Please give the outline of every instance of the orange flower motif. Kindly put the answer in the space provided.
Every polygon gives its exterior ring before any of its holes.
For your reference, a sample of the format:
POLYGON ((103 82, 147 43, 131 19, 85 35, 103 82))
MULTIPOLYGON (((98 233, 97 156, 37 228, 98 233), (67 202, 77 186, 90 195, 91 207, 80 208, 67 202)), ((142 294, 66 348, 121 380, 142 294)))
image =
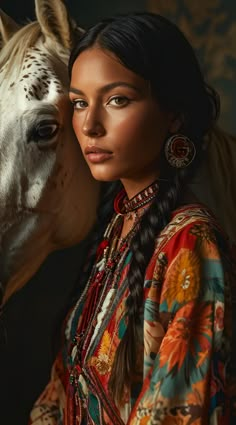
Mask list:
POLYGON ((177 256, 171 264, 167 272, 166 278, 163 286, 162 297, 162 301, 166 300, 169 309, 174 301, 180 303, 178 304, 186 303, 193 299, 197 297, 199 293, 200 283, 200 259, 195 252, 188 250, 190 249, 182 248, 177 256))
POLYGON ((90 365, 95 367, 97 371, 100 375, 105 375, 111 371, 111 367, 112 363, 111 360, 107 354, 99 353, 97 357, 92 357, 90 361, 90 365))
POLYGON ((90 365, 95 367, 98 372, 100 375, 104 375, 110 372, 111 370, 112 363, 114 358, 114 349, 112 349, 112 340, 110 335, 108 331, 106 330, 103 335, 98 353, 90 359, 90 365))
POLYGON ((177 312, 175 318, 169 328, 166 335, 163 339, 160 350, 160 368, 168 364, 168 371, 172 370, 175 366, 179 370, 182 366, 188 354, 191 354, 193 360, 196 364, 196 366, 200 366, 208 355, 211 347, 212 331, 212 305, 208 304, 200 304, 197 306, 192 301, 177 312))
POLYGON ((103 335, 100 346, 99 350, 99 354, 106 354, 108 353, 111 346, 111 337, 108 331, 106 330, 103 335))

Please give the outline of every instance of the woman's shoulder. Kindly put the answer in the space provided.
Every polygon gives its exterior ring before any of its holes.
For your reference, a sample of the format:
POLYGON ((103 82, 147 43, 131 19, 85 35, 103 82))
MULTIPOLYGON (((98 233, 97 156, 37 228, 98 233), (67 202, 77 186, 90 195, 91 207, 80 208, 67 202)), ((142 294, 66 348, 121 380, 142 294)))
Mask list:
POLYGON ((217 220, 212 211, 207 207, 203 204, 199 203, 191 203, 189 204, 181 205, 174 210, 171 215, 171 219, 170 223, 173 221, 179 221, 184 220, 189 221, 187 220, 191 219, 191 221, 197 221, 202 220, 211 223, 215 222, 216 225, 218 225, 217 220))
POLYGON ((196 241, 211 241, 214 243, 222 245, 227 244, 228 239, 227 235, 225 235, 213 213, 206 207, 199 203, 192 203, 194 204, 183 205, 179 207, 174 211, 172 212, 170 220, 158 236, 157 241, 156 252, 168 246, 188 246, 194 249, 196 241))
POLYGON ((183 230, 196 225, 202 225, 220 233, 227 239, 227 235, 224 232, 219 222, 216 217, 210 209, 203 204, 199 203, 193 203, 189 204, 183 205, 177 208, 172 212, 170 220, 166 227, 166 228, 170 227, 171 228, 175 227, 177 229, 183 230))

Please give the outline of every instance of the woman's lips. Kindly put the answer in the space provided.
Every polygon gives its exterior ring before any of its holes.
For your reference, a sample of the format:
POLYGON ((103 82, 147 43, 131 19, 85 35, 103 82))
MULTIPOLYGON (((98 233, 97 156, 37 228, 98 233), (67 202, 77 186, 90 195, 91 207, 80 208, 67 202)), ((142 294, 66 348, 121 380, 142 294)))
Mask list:
POLYGON ((112 156, 112 152, 106 150, 101 148, 93 147, 87 147, 85 150, 85 154, 89 161, 89 162, 94 163, 100 163, 105 161, 111 158, 112 156))

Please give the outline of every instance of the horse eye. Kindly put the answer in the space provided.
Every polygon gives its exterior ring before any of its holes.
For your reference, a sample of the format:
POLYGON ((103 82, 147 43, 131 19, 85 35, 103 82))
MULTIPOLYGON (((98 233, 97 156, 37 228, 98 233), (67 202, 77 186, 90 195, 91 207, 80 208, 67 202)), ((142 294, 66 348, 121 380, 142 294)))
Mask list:
POLYGON ((40 122, 32 128, 31 129, 28 134, 28 143, 36 143, 42 146, 46 146, 50 147, 55 142, 55 137, 57 134, 59 129, 59 125, 57 121, 51 121, 45 120, 40 122))
POLYGON ((36 141, 41 141, 51 139, 57 132, 59 127, 57 123, 46 123, 44 124, 40 123, 35 129, 35 137, 36 141))

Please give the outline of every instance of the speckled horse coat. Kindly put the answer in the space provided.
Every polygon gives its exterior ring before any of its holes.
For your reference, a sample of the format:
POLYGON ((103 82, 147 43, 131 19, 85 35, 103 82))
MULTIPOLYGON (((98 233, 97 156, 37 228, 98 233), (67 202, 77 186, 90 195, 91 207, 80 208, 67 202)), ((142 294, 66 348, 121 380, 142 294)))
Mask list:
POLYGON ((32 276, 49 253, 57 249, 76 244, 85 237, 94 222, 99 188, 98 183, 94 181, 83 158, 72 128, 71 116, 72 109, 68 96, 69 81, 67 67, 69 51, 74 33, 64 5, 53 2, 38 0, 36 6, 38 22, 31 23, 9 35, 9 19, 2 13, 0 31, 4 37, 5 43, 0 53, 0 114, 1 118, 0 147, 0 280, 5 295, 4 302, 32 276), (57 15, 56 5, 62 8, 62 13, 57 15), (47 16, 51 16, 50 28, 48 28, 47 16))

